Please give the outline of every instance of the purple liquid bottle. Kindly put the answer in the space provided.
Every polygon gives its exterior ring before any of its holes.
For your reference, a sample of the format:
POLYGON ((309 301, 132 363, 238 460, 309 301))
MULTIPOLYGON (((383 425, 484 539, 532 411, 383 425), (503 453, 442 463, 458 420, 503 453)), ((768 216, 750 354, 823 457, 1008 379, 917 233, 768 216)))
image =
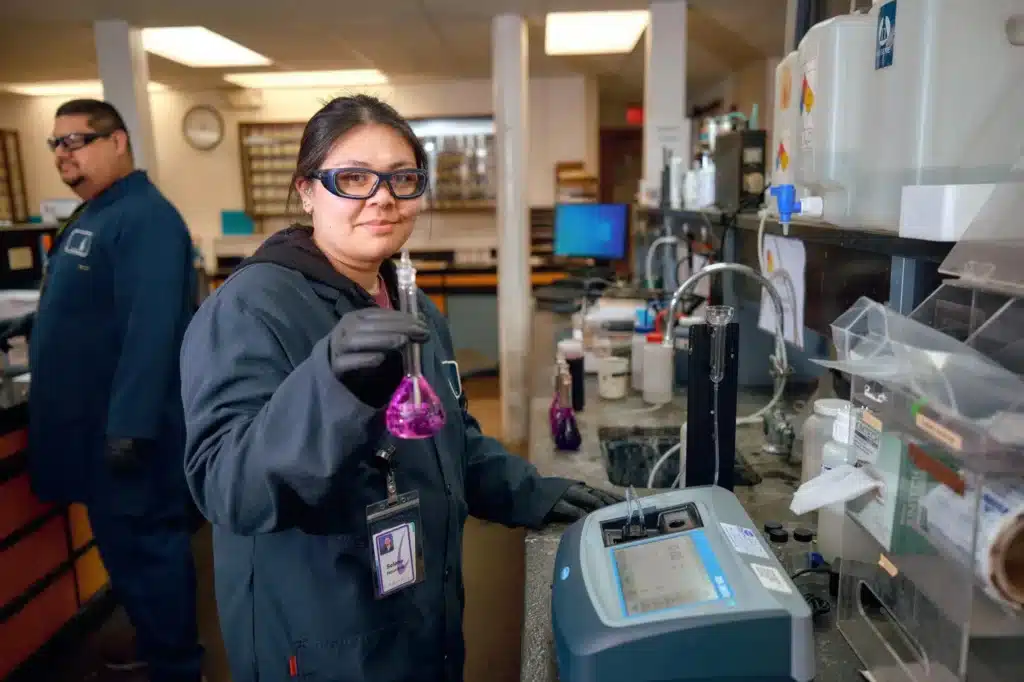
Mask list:
POLYGON ((558 374, 557 389, 550 413, 552 435, 556 448, 563 451, 577 451, 581 447, 582 439, 572 405, 572 379, 569 372, 568 366, 564 361, 560 361, 558 374))
MULTIPOLYGON (((405 375, 392 397, 385 414, 386 425, 390 433, 401 439, 423 439, 433 437, 445 425, 445 413, 440 399, 422 374, 421 357, 421 348, 419 344, 410 344, 405 350, 405 375)), ((418 314, 415 273, 407 250, 403 250, 398 270, 400 309, 414 315, 418 314)))

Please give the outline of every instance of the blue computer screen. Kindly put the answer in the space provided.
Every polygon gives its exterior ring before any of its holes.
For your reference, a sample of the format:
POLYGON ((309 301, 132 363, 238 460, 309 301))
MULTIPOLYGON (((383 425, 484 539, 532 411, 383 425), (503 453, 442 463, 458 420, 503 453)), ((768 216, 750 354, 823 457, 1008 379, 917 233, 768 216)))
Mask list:
POLYGON ((554 252, 555 256, 589 258, 605 260, 620 260, 626 258, 626 251, 629 209, 628 204, 559 204, 555 206, 554 225, 554 252))

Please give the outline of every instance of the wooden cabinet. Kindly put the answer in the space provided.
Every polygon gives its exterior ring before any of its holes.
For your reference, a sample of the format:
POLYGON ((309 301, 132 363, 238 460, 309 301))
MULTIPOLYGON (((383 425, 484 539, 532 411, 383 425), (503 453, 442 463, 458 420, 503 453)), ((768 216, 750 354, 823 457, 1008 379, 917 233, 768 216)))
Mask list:
POLYGON ((14 131, 0 130, 0 222, 8 221, 14 223, 23 223, 28 222, 29 214, 27 196, 24 179, 23 164, 18 133, 14 131))

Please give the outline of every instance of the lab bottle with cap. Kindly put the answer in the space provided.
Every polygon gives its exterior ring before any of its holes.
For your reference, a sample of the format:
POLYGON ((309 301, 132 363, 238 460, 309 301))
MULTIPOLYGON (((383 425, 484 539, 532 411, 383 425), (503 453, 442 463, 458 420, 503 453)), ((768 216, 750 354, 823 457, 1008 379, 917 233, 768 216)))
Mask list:
POLYGON ((814 548, 813 544, 814 534, 810 529, 804 528, 795 528, 792 534, 792 546, 790 555, 791 563, 788 569, 791 575, 799 571, 809 569, 814 565, 813 557, 814 553, 814 548))
POLYGON ((769 541, 773 552, 783 567, 788 569, 789 563, 788 555, 789 549, 789 533, 784 529, 775 529, 769 532, 769 541))
MULTIPOLYGON (((841 554, 843 529, 845 522, 845 503, 837 503, 821 508, 818 512, 818 548, 825 561, 831 562, 841 554)), ((821 473, 851 462, 852 456, 850 440, 851 410, 841 410, 833 424, 832 439, 825 444, 822 456, 821 473)))
POLYGON ((653 405, 663 405, 671 402, 674 379, 673 359, 674 349, 663 344, 663 334, 655 332, 648 335, 643 358, 643 386, 642 395, 644 402, 653 405))
POLYGON ((763 524, 763 535, 766 540, 769 540, 771 532, 777 530, 783 530, 784 528, 783 524, 777 521, 768 521, 763 524))
POLYGON ((584 350, 583 342, 573 339, 566 339, 558 342, 558 351, 567 363, 572 382, 571 401, 571 408, 578 413, 583 411, 585 403, 585 383, 584 350))
POLYGON ((837 416, 841 410, 849 408, 849 401, 836 398, 814 400, 812 414, 805 420, 801 433, 802 446, 801 455, 802 465, 801 484, 816 476, 821 472, 822 455, 825 445, 832 437, 832 428, 837 416))
POLYGON ((654 331, 651 311, 645 307, 640 307, 636 309, 633 335, 631 341, 631 354, 630 358, 631 372, 631 388, 638 393, 643 390, 643 358, 647 335, 654 331))

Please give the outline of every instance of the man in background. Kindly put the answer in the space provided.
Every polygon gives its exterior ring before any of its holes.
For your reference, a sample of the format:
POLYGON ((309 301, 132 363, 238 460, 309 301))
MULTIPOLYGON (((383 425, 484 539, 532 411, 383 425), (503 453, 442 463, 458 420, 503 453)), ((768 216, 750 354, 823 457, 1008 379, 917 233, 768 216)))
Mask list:
POLYGON ((194 307, 193 249, 189 233, 179 213, 141 171, 134 168, 130 138, 119 112, 107 102, 83 99, 67 102, 57 110, 50 145, 60 177, 84 202, 57 235, 49 256, 39 307, 30 327, 30 464, 34 489, 42 499, 62 504, 80 501, 87 507, 90 523, 113 590, 135 628, 138 656, 109 661, 111 666, 125 669, 146 666, 152 682, 199 682, 202 653, 197 634, 195 570, 190 546, 189 498, 183 470, 184 431, 178 360, 181 341, 194 307))

